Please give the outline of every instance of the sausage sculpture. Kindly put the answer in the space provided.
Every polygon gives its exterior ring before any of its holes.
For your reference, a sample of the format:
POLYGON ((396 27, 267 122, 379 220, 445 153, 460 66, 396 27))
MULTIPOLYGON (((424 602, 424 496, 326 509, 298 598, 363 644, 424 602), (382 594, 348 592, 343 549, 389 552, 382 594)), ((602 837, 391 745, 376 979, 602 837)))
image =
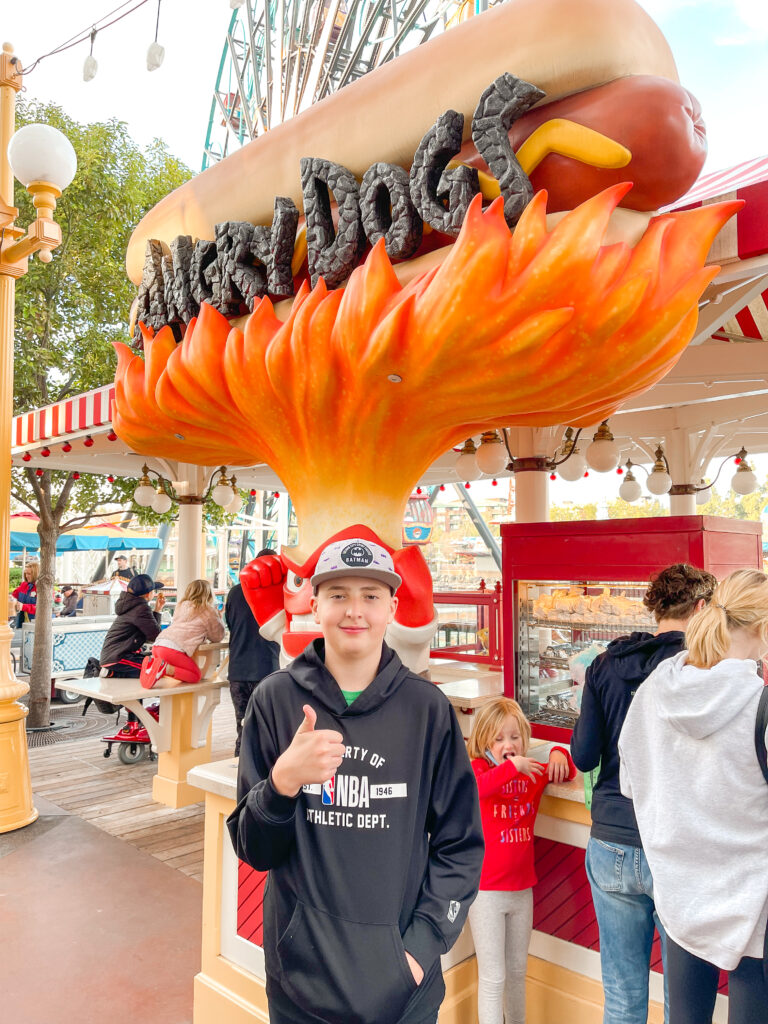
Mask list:
POLYGON ((705 138, 697 103, 678 83, 673 58, 658 28, 633 0, 509 0, 369 74, 244 148, 167 196, 137 227, 128 249, 127 270, 140 288, 136 335, 142 354, 118 344, 115 431, 138 452, 153 454, 161 436, 164 456, 202 465, 269 463, 291 495, 299 523, 300 545, 243 572, 244 591, 271 638, 282 628, 284 658, 296 652, 312 561, 318 549, 354 523, 393 551, 404 580, 399 647, 410 665, 422 669, 435 623, 425 565, 417 550, 397 551, 403 512, 411 489, 435 459, 468 436, 509 425, 594 424, 662 378, 676 362, 695 330, 700 296, 719 268, 704 266, 711 241, 740 204, 727 202, 681 213, 655 215, 692 185, 705 159, 705 138))

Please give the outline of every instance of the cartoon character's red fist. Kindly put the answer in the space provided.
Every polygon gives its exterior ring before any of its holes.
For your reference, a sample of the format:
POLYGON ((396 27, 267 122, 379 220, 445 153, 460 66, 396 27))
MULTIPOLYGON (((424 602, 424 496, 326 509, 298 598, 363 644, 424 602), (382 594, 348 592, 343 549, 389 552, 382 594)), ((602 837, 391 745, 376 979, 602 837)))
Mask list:
POLYGON ((240 577, 244 595, 259 625, 263 625, 275 615, 283 610, 283 585, 287 575, 287 571, 280 557, 273 555, 265 555, 255 559, 242 569, 240 577))

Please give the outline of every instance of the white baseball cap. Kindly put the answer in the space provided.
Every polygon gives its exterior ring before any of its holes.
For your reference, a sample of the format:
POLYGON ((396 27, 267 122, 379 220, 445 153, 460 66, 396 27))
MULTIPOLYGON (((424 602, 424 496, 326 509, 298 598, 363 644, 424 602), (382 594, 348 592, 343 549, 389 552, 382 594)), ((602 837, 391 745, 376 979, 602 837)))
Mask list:
POLYGON ((329 544, 321 553, 317 561, 315 571, 311 578, 311 585, 314 591, 323 582, 333 578, 354 576, 375 579, 396 590, 402 584, 402 579, 395 571, 391 555, 380 544, 357 538, 351 538, 329 544))

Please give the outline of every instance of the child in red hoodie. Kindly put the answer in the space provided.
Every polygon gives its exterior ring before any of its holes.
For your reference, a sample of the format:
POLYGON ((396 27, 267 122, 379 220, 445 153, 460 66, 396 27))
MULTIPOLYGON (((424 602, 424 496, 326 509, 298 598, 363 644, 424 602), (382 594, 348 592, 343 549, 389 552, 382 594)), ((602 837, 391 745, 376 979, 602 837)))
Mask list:
POLYGON ((469 916, 477 957, 478 971, 478 1022, 487 1024, 525 1024, 525 983, 528 948, 532 929, 532 887, 537 881, 534 864, 534 823, 543 791, 549 782, 561 782, 574 777, 576 770, 566 749, 554 747, 546 765, 527 756, 532 728, 516 701, 501 696, 485 705, 475 717, 468 749, 478 786, 485 846, 485 854, 478 896, 470 909, 469 916))

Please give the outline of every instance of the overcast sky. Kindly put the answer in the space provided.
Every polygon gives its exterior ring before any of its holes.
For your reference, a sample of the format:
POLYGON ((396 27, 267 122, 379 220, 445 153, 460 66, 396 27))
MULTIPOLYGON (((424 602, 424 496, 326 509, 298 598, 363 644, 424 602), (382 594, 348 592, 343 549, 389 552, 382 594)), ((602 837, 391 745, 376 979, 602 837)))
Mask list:
MULTIPOLYGON (((157 0, 147 0, 144 6, 97 36, 93 52, 99 63, 98 75, 89 83, 82 82, 82 64, 88 53, 88 43, 43 61, 26 79, 27 96, 58 102, 68 114, 83 122, 116 117, 128 123, 132 135, 143 144, 158 136, 166 141, 171 151, 196 171, 200 168, 212 97, 231 13, 227 0, 162 0, 158 41, 167 49, 163 67, 148 74, 145 64, 147 46, 154 40, 157 0)), ((663 28, 675 54, 682 83, 700 99, 708 129, 710 152, 706 170, 716 170, 768 152, 768 117, 764 116, 768 87, 768 2, 764 0, 642 0, 642 4, 663 28)), ((0 28, 4 39, 10 41, 26 66, 119 6, 122 0, 4 0, 0 28)))

